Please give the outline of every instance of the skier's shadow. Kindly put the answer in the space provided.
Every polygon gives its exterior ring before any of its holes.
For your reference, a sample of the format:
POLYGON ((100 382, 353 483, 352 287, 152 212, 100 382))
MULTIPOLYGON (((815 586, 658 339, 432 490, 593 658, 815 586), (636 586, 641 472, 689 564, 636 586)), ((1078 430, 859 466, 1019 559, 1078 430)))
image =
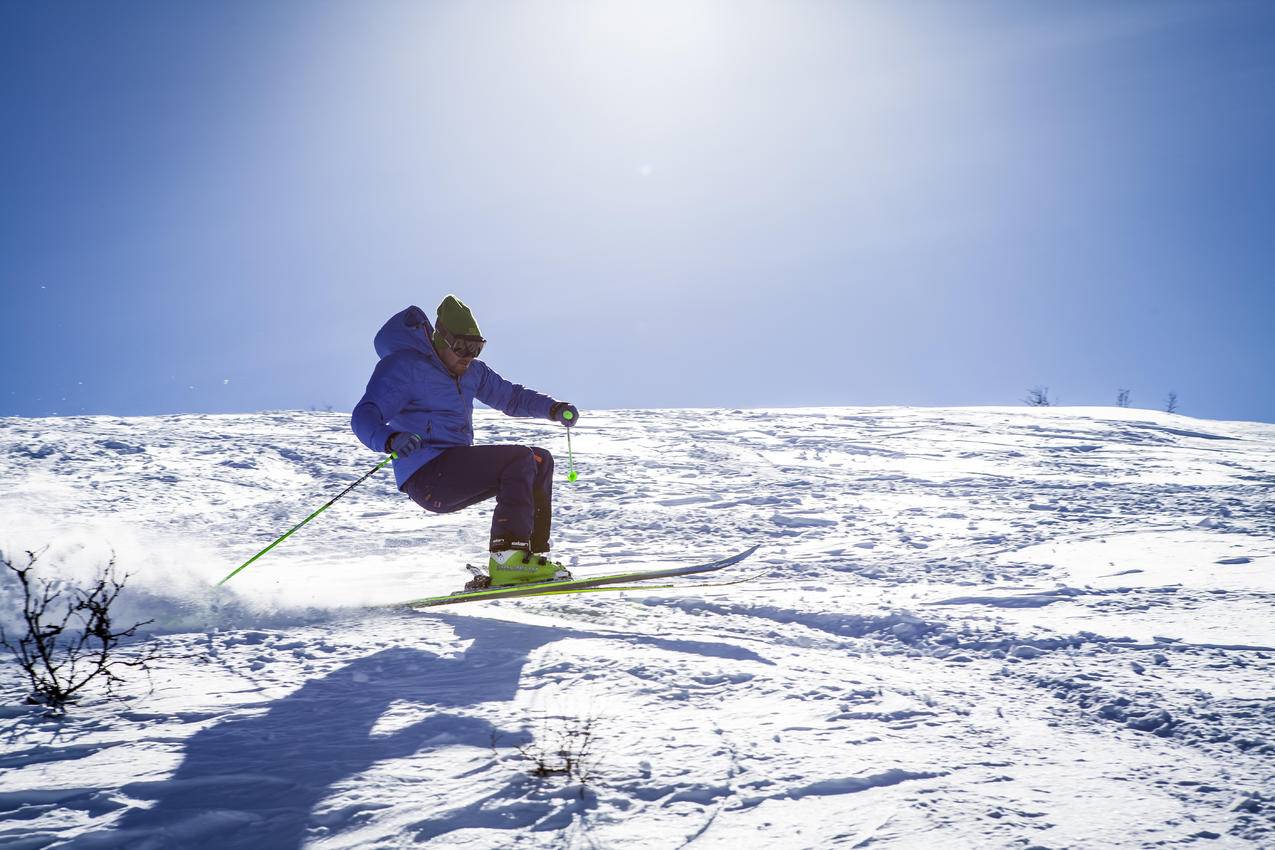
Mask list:
MULTIPOLYGON (((487 720, 445 711, 480 704, 510 702, 517 693, 523 669, 532 651, 557 640, 597 638, 626 640, 694 654, 771 663, 747 649, 726 644, 677 641, 539 626, 464 616, 445 616, 460 641, 473 641, 462 654, 449 656, 403 647, 383 649, 308 682, 289 695, 270 703, 263 713, 239 717, 199 731, 186 742, 184 759, 170 779, 129 784, 120 790, 132 797, 155 801, 151 807, 128 810, 111 831, 87 835, 70 846, 149 848, 202 847, 290 850, 301 847, 316 824, 311 813, 337 784, 382 762, 458 745, 512 747, 530 741, 522 729, 504 729, 487 720), (438 711, 401 729, 373 735, 375 725, 395 700, 434 706, 438 711)), ((553 807, 522 804, 517 810, 494 812, 480 801, 412 825, 418 840, 468 826, 516 828, 542 820, 553 807)), ((334 815, 332 826, 339 829, 358 813, 334 815)))

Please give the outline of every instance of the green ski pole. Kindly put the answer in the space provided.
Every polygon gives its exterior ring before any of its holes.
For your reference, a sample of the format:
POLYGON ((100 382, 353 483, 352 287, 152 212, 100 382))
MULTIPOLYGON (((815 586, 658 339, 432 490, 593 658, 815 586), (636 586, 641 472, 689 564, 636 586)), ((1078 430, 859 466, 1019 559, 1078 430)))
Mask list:
MULTIPOLYGON (((574 468, 571 441, 571 430, 569 426, 567 429, 568 455, 568 461, 569 473, 567 479, 570 483, 576 481, 578 477, 577 473, 574 468)), ((569 420, 574 418, 570 411, 564 411, 562 415, 564 419, 569 420)))
POLYGON ((288 531, 218 582, 216 586, 221 586, 234 576, 260 558, 280 543, 324 511, 338 500, 397 457, 396 452, 392 454, 364 475, 301 522, 288 531))

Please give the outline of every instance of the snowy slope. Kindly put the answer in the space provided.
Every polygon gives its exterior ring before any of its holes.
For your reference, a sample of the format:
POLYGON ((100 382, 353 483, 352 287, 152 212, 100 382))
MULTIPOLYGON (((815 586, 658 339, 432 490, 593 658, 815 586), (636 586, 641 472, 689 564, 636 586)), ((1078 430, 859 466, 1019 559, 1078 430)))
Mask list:
POLYGON ((479 412, 479 440, 540 444, 560 457, 555 552, 586 574, 591 566, 703 561, 761 542, 761 551, 736 571, 764 571, 755 582, 728 587, 515 600, 422 611, 360 607, 453 590, 484 552, 490 506, 442 518, 417 511, 383 471, 218 592, 211 584, 376 464, 337 413, 0 420, 0 546, 10 558, 47 544, 46 569, 80 576, 114 552, 131 577, 119 619, 151 619, 165 654, 153 682, 133 681, 127 703, 88 699, 59 724, 23 710, 16 669, 4 665, 0 749, 0 847, 164 848, 567 847, 1254 847, 1275 845, 1275 427, 1118 409, 862 409, 620 411, 592 413, 573 434, 579 482, 565 483, 565 439, 552 425, 479 412), (519 750, 545 747, 592 716, 597 764, 588 785, 532 777, 519 750))

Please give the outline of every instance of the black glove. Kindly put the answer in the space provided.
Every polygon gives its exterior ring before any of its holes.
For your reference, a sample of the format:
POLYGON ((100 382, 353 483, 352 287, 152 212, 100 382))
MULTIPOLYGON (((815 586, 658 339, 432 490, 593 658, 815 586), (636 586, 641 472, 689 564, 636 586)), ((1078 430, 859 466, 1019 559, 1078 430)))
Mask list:
POLYGON ((421 446, 421 439, 417 434, 406 432, 393 432, 387 441, 386 447, 387 451, 396 454, 398 458, 405 458, 421 446))
POLYGON ((550 411, 550 419, 556 422, 560 422, 567 427, 572 427, 578 421, 579 413, 576 407, 568 402, 558 401, 553 404, 550 411))

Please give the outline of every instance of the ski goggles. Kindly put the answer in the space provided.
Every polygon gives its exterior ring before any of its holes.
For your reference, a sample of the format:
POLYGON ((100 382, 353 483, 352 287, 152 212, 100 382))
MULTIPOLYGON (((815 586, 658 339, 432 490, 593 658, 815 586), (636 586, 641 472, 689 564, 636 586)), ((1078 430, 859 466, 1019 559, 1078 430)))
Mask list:
POLYGON ((480 354, 487 340, 479 336, 463 335, 453 335, 440 325, 436 328, 449 349, 459 357, 475 358, 480 354))

